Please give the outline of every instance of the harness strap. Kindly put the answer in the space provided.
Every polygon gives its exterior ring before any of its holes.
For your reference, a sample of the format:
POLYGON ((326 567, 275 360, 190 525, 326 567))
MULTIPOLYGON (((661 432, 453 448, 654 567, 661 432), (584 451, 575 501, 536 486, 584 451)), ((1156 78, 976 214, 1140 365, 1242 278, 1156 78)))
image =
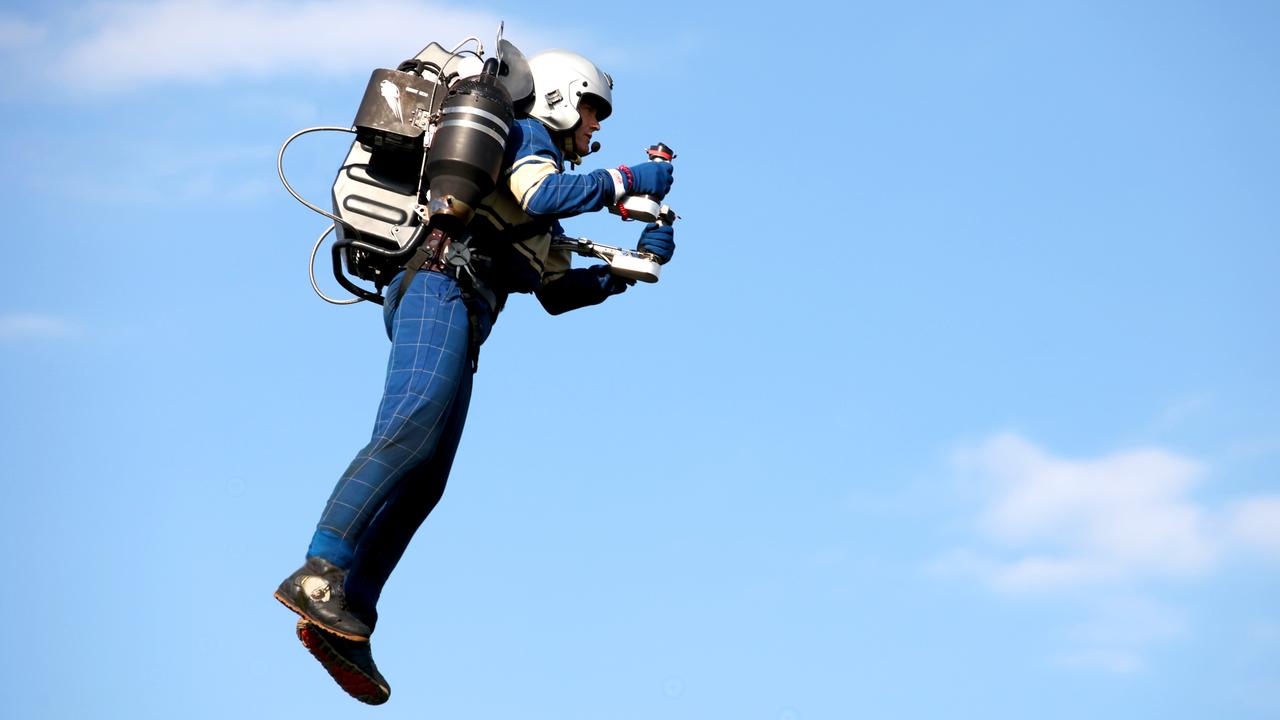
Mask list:
POLYGON ((471 300, 478 296, 487 304, 493 313, 497 312, 497 297, 493 292, 482 286, 470 266, 470 254, 466 250, 465 244, 452 242, 444 232, 434 228, 406 264, 396 298, 397 305, 402 301, 409 286, 420 269, 447 273, 456 280, 468 310, 469 332, 469 360, 473 374, 478 368, 478 359, 481 342, 479 321, 475 312, 471 308, 471 300), (449 262, 453 257, 458 257, 461 262, 449 262), (460 252, 450 253, 451 247, 460 252))
POLYGON ((468 342, 469 344, 469 359, 473 375, 478 371, 478 359, 481 345, 480 338, 480 328, 479 321, 475 312, 469 310, 468 315, 470 330, 468 342))
POLYGON ((442 268, 435 266, 442 261, 443 251, 448 246, 448 238, 441 229, 435 227, 421 244, 410 259, 405 265, 405 272, 402 278, 397 294, 397 304, 403 300, 404 295, 419 269, 437 270, 442 268))

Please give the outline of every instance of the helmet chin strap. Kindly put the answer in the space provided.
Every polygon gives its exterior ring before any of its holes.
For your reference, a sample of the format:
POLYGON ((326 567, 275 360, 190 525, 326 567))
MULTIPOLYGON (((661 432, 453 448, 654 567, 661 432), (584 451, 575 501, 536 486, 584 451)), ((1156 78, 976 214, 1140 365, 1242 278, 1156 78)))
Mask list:
POLYGON ((582 158, 577 152, 573 129, 561 134, 560 139, 560 147, 566 161, 575 166, 581 162, 582 158))
POLYGON ((560 141, 561 149, 566 160, 575 166, 581 163, 584 156, 600 151, 601 145, 599 141, 593 141, 588 151, 580 155, 577 150, 575 137, 577 126, 574 128, 561 133, 560 141))

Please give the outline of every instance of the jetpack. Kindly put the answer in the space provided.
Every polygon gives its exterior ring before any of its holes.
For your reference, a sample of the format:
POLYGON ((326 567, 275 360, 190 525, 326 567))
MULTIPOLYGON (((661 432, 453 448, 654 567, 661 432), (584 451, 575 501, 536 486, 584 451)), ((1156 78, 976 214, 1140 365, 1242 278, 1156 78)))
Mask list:
MULTIPOLYGON (((459 238, 479 202, 494 189, 502 165, 508 134, 515 119, 526 114, 533 104, 534 79, 522 52, 503 38, 500 27, 494 56, 486 58, 481 40, 471 36, 448 51, 434 41, 395 69, 379 68, 372 72, 352 127, 323 126, 303 129, 290 136, 279 150, 277 165, 282 183, 295 200, 333 221, 313 246, 309 267, 312 287, 321 298, 335 304, 349 304, 365 300, 383 303, 382 290, 409 261, 462 266, 467 258, 449 255, 453 240, 459 238), (283 167, 284 152, 295 139, 310 132, 352 132, 356 137, 339 169, 332 188, 332 213, 302 198, 287 181, 283 167), (322 292, 315 278, 315 259, 326 238, 336 231, 331 253, 334 278, 355 298, 333 299, 322 292), (356 282, 373 283, 373 291, 356 282)), ((454 255, 465 254, 460 243, 454 255)))
MULTIPOLYGON (((305 128, 287 138, 278 152, 277 167, 282 185, 301 204, 332 221, 314 243, 309 260, 309 275, 314 292, 328 303, 345 305, 367 300, 382 304, 384 289, 403 268, 449 268, 474 280, 465 231, 477 205, 494 189, 502 167, 508 135, 515 119, 527 116, 534 104, 534 77, 522 52, 502 36, 500 25, 493 57, 486 57, 482 41, 471 36, 449 50, 433 42, 394 69, 380 68, 373 71, 351 127, 325 126, 305 128), (332 213, 307 201, 288 183, 283 166, 285 151, 295 139, 313 132, 342 132, 356 135, 332 185, 332 213), (315 275, 316 258, 327 237, 337 232, 330 252, 334 279, 355 297, 337 300, 322 292, 315 275)), ((606 261, 614 273, 637 281, 656 282, 660 271, 658 260, 647 253, 599 244, 583 238, 558 237, 552 246, 606 261)), ((625 219, 670 224, 678 217, 670 208, 645 195, 619 197, 611 211, 625 219)), ((675 153, 660 142, 647 150, 649 160, 670 161, 675 153)), ((476 281, 472 289, 487 293, 476 281)))

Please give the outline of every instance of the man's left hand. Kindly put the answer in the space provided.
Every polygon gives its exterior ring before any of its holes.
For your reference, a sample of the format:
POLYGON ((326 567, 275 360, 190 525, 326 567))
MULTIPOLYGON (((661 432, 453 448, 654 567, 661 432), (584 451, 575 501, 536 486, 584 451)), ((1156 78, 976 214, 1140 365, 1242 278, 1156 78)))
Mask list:
POLYGON ((674 235, 674 228, 669 225, 659 225, 655 223, 650 223, 644 228, 637 245, 637 250, 651 254, 655 256, 659 264, 664 264, 670 261, 674 253, 675 248, 674 235))

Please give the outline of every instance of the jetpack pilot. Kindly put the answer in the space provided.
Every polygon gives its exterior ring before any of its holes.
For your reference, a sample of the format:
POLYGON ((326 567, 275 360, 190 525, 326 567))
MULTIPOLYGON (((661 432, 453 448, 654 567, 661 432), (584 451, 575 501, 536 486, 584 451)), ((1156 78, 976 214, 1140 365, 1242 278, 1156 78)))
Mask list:
MULTIPOLYGON (((612 112, 612 79, 580 54, 554 49, 529 58, 536 98, 528 117, 514 121, 496 189, 481 202, 467 228, 471 264, 465 271, 444 263, 405 267, 386 288, 383 319, 391 344, 384 390, 369 443, 360 450, 337 482, 321 514, 302 565, 280 584, 274 596, 301 617, 295 629, 300 639, 347 692, 366 704, 386 702, 391 689, 373 662, 369 638, 378 620, 377 604, 384 585, 416 531, 441 498, 463 430, 479 349, 511 293, 533 293, 549 313, 556 314, 599 303, 626 290, 633 281, 612 274, 606 265, 571 269, 569 251, 551 247, 553 238, 563 234, 559 220, 609 207, 625 194, 648 194, 661 199, 672 187, 672 164, 657 161, 580 173, 565 171, 565 162, 578 163, 592 151, 592 138, 612 112)), ((675 249, 673 227, 651 223, 642 230, 636 249, 653 254, 661 264, 670 260, 675 249)))

